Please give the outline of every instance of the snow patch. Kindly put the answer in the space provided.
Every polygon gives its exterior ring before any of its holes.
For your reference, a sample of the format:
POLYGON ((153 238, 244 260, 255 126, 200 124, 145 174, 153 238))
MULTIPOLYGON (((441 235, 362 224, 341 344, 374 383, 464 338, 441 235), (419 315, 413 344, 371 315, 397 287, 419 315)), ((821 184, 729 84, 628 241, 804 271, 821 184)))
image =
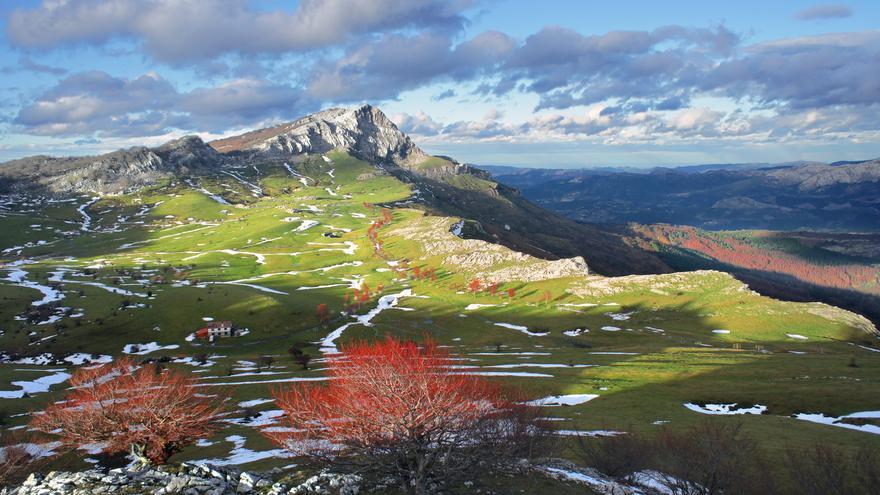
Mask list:
POLYGON ((737 403, 721 404, 706 404, 702 406, 694 403, 685 403, 684 406, 689 410, 703 414, 716 415, 738 415, 747 414, 760 415, 767 411, 767 407, 763 405, 756 405, 749 407, 737 408, 737 403))
POLYGON ((143 344, 129 344, 125 345, 122 351, 123 353, 135 355, 143 355, 160 350, 172 350, 180 347, 176 344, 172 344, 164 346, 160 346, 156 341, 143 344))
POLYGON ((593 394, 571 394, 567 395, 555 395, 528 402, 527 404, 535 406, 572 406, 582 404, 599 397, 599 395, 593 394))
POLYGON ((525 334, 529 336, 546 336, 549 332, 530 332, 526 326, 517 325, 506 323, 494 323, 494 325, 518 331, 525 334))

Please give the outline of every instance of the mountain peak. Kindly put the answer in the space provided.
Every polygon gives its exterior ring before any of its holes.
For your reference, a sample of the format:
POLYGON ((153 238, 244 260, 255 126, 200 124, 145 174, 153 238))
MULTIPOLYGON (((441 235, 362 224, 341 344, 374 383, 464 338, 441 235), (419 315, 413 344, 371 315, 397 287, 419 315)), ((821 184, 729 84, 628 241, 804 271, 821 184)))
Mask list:
POLYGON ((325 153, 339 148, 372 163, 391 162, 398 165, 403 165, 426 159, 427 155, 420 149, 378 108, 368 104, 353 108, 330 108, 288 123, 211 142, 212 147, 221 153, 244 152, 253 152, 270 155, 284 155, 306 153, 325 153))

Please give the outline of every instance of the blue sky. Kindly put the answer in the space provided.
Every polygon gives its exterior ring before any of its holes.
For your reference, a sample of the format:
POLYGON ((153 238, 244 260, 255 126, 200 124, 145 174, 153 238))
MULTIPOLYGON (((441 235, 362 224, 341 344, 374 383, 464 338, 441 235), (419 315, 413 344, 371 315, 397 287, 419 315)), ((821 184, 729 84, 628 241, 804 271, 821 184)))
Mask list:
POLYGON ((323 108, 371 103, 379 106, 426 150, 474 163, 559 167, 862 159, 880 156, 880 2, 856 1, 841 3, 743 1, 735 2, 676 1, 364 0, 31 0, 0 3, 0 161, 33 154, 92 154, 135 145, 153 145, 193 132, 208 140, 290 120, 323 108))

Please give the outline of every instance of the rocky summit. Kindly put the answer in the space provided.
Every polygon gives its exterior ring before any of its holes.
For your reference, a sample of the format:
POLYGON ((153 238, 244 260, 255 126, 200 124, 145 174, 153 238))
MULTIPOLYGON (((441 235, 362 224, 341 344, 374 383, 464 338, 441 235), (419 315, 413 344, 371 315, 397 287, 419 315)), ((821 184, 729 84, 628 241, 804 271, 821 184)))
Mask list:
POLYGON ((227 153, 234 151, 256 153, 267 157, 278 156, 284 157, 305 153, 326 153, 335 149, 345 150, 362 159, 374 163, 392 163, 398 165, 414 164, 429 157, 412 140, 398 129, 381 110, 368 104, 357 108, 333 108, 316 113, 295 121, 229 138, 213 141, 210 145, 220 152, 227 153))

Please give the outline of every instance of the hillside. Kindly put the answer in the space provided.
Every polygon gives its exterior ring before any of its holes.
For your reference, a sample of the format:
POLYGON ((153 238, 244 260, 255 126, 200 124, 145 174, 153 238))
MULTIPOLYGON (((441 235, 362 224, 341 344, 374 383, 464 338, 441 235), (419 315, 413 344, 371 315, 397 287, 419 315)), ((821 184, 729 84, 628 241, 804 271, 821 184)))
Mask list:
MULTIPOLYGON (((728 274, 713 270, 646 275, 633 272, 668 269, 658 256, 626 243, 622 234, 603 233, 544 210, 477 170, 443 157, 427 157, 374 107, 323 112, 289 124, 214 143, 189 138, 157 148, 139 148, 91 158, 22 160, 1 166, 10 192, 0 199, 0 351, 0 406, 5 412, 4 432, 21 432, 31 413, 55 398, 76 366, 127 356, 154 359, 191 374, 206 391, 229 391, 234 409, 217 435, 176 455, 175 459, 290 473, 293 461, 259 434, 258 428, 274 424, 280 412, 268 398, 271 387, 322 379, 327 357, 348 341, 393 335, 414 340, 430 336, 462 360, 461 372, 491 377, 531 399, 561 397, 571 405, 546 407, 566 446, 577 433, 586 437, 624 432, 654 434, 662 424, 677 431, 699 423, 715 411, 764 406, 763 414, 737 414, 762 451, 781 459, 787 447, 822 443, 853 451, 860 445, 880 448, 875 412, 880 408, 880 343, 875 326, 859 315, 826 304, 784 302, 761 296, 728 274), (193 334, 209 321, 231 321, 241 333, 209 344, 193 334), (314 358, 306 370, 293 357, 292 347, 314 358), (317 310, 324 303, 330 320, 323 324, 317 310), (608 278, 594 272, 630 274, 608 278)), ((526 478, 491 480, 496 492, 542 493, 546 486, 526 478)), ((51 469, 82 469, 97 461, 93 454, 79 452, 52 459, 51 469)))
MULTIPOLYGON (((470 235, 506 245, 514 249, 547 259, 581 256, 588 257, 594 270, 607 275, 666 272, 670 269, 654 255, 634 247, 620 234, 583 225, 534 205, 520 195, 518 191, 493 181, 487 173, 445 157, 429 157, 376 108, 367 105, 356 109, 329 109, 293 122, 205 144, 199 137, 186 137, 156 148, 134 148, 94 157, 70 158, 33 157, 0 164, 0 190, 38 194, 115 194, 159 183, 174 177, 188 177, 198 182, 198 177, 237 174, 253 165, 268 164, 281 167, 288 161, 294 164, 304 156, 345 149, 355 156, 376 166, 368 173, 390 175, 413 186, 414 195, 406 200, 410 206, 443 216, 461 216, 470 220, 466 230, 470 235)), ((234 198, 234 191, 218 193, 228 199, 234 198)))
POLYGON ((660 223, 687 225, 714 230, 741 229, 859 231, 877 232, 880 225, 880 159, 860 162, 828 164, 800 163, 774 165, 704 166, 669 169, 660 168, 643 173, 607 170, 576 170, 489 168, 498 180, 509 183, 522 191, 524 196, 537 204, 582 222, 619 224, 634 222, 643 224, 660 223))

